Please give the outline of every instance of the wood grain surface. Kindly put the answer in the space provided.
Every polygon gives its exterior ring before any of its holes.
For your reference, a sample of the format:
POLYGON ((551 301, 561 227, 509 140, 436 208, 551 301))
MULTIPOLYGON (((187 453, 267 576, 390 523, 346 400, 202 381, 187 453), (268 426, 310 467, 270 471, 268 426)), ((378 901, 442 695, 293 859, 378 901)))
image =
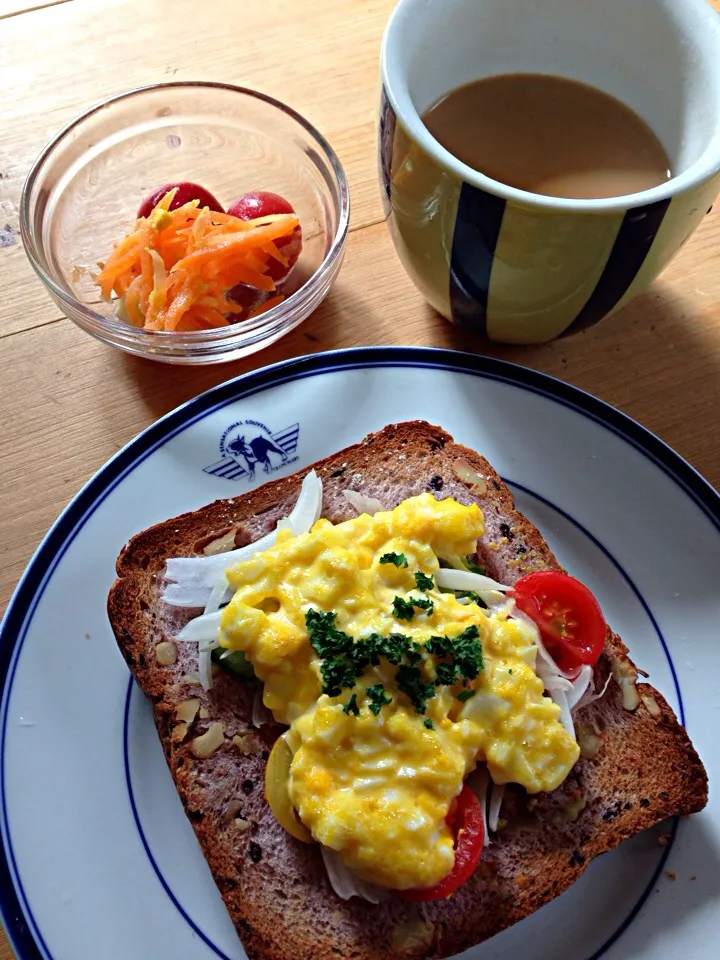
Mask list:
MULTIPOLYGON (((407 278, 394 253, 383 219, 376 178, 375 129, 379 43, 394 0, 313 0, 312 5, 292 0, 204 0, 201 17, 193 0, 71 0, 42 4, 39 0, 0 0, 0 33, 3 136, 0 140, 0 355, 3 409, 0 466, 2 564, 0 568, 0 610, 4 609, 18 578, 49 525, 77 491, 111 455, 160 415, 215 384, 258 366, 306 353, 357 345, 412 344, 448 347, 506 358, 564 379, 621 408, 674 447, 717 487, 720 479, 720 204, 650 290, 613 318, 576 337, 542 347, 518 348, 491 346, 450 326, 427 306, 407 278), (30 165, 51 134, 92 102, 125 88, 168 79, 220 80, 255 87, 290 103, 323 131, 338 153, 349 177, 353 209, 345 266, 328 299, 307 322, 273 347, 244 361, 207 368, 174 368, 131 357, 93 340, 60 315, 29 266, 17 234, 20 191, 30 165)), ((0 933, 0 960, 12 960, 14 955, 0 933)))

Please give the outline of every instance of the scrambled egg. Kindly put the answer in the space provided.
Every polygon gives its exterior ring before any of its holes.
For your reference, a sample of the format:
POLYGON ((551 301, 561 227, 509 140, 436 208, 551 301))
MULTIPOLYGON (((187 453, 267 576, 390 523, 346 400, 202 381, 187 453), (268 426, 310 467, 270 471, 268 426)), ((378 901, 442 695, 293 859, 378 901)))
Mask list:
POLYGON ((275 546, 226 572, 235 595, 221 615, 221 645, 244 652, 264 686, 264 702, 278 721, 291 727, 286 735, 293 754, 289 790, 295 809, 316 840, 337 851, 345 864, 365 879, 395 889, 433 886, 450 872, 454 861, 453 838, 444 821, 451 803, 478 762, 486 762, 494 783, 516 782, 532 793, 553 790, 563 781, 578 758, 578 746, 559 721, 560 708, 544 695, 544 685, 534 672, 535 648, 526 625, 439 591, 435 583, 419 590, 415 574, 434 575, 442 558, 473 555, 484 527, 481 509, 425 494, 405 501, 392 511, 363 516, 335 525, 320 519, 309 533, 298 536, 281 530, 275 546), (399 634, 411 640, 423 678, 433 690, 426 702, 416 703, 398 687, 398 667, 383 657, 367 665, 352 685, 331 696, 323 693, 323 660, 313 646, 306 621, 307 610, 336 614, 334 626, 359 644, 371 636, 399 634), (439 659, 424 650, 431 637, 455 639, 474 626, 482 648, 482 666, 474 679, 436 685, 439 659), (396 599, 430 601, 433 609, 414 607, 410 615, 394 604, 396 599))

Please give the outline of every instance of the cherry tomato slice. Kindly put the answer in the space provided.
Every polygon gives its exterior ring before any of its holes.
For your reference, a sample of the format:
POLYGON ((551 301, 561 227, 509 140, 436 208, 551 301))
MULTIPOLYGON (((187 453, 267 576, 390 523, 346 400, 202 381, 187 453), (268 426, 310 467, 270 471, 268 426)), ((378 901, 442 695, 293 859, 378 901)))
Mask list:
POLYGON ((584 664, 594 666, 603 649, 607 631, 607 626, 598 602, 590 590, 575 578, 557 571, 538 571, 522 578, 516 582, 513 592, 517 607, 535 621, 548 652, 560 669, 569 674, 575 672, 584 664))
POLYGON ((284 198, 274 193, 266 191, 257 191, 247 193, 235 200, 228 209, 227 214, 246 220, 250 220, 265 216, 295 213, 292 205, 284 198))
POLYGON ((177 187, 177 192, 168 209, 173 210, 193 200, 199 200, 201 208, 207 206, 211 210, 217 212, 224 212, 221 204, 210 192, 200 185, 192 182, 177 182, 163 185, 147 196, 140 206, 137 213, 138 218, 147 217, 166 193, 177 187))
POLYGON ((476 796, 468 786, 464 785, 455 806, 451 806, 447 819, 448 824, 455 834, 455 862, 451 873, 432 888, 407 890, 399 892, 402 899, 413 902, 428 902, 447 898, 452 894, 471 877, 478 865, 484 845, 485 831, 482 809, 476 796))
MULTIPOLYGON (((250 220, 265 216, 295 213, 294 209, 290 203, 280 195, 266 191, 253 191, 245 194, 234 201, 227 211, 229 215, 245 220, 250 220)), ((278 261, 271 260, 268 272, 272 279, 277 282, 285 278, 298 260, 302 247, 302 231, 299 225, 290 236, 276 240, 277 248, 281 249, 288 262, 287 267, 278 261)))

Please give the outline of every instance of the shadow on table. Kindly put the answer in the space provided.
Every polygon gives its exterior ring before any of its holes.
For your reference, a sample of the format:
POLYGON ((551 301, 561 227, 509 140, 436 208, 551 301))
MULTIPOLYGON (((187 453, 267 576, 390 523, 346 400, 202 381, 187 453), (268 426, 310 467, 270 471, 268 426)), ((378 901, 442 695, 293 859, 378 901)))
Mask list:
POLYGON ((324 303, 301 325, 271 346, 245 358, 226 363, 195 367, 165 364, 127 354, 120 355, 119 360, 124 364, 127 377, 135 382, 140 397, 155 417, 160 417, 184 402, 215 386, 246 372, 287 359, 334 348, 341 336, 339 314, 335 307, 334 293, 331 291, 324 303))
POLYGON ((620 408, 658 434, 701 470, 706 469, 712 483, 720 483, 720 469, 708 441, 720 424, 720 355, 716 334, 704 314, 692 308, 670 288, 658 283, 613 317, 580 334, 540 346, 520 347, 493 344, 450 324, 419 300, 415 311, 390 324, 378 299, 343 282, 342 274, 327 299, 308 320, 272 346, 243 360, 204 367, 171 366, 125 355, 116 359, 125 365, 127 376, 137 384, 139 395, 154 417, 159 417, 181 403, 232 377, 291 357, 358 344, 416 343, 453 349, 510 360, 566 380, 620 408))
POLYGON ((720 473, 715 452, 708 440, 716 435, 720 422, 720 351, 717 341, 717 325, 712 324, 708 315, 692 308, 669 287, 658 283, 614 316, 586 331, 545 345, 526 347, 491 344, 447 323, 438 324, 436 345, 500 358, 542 371, 578 386, 622 410, 659 435, 702 471, 706 467, 711 482, 720 483, 720 473))

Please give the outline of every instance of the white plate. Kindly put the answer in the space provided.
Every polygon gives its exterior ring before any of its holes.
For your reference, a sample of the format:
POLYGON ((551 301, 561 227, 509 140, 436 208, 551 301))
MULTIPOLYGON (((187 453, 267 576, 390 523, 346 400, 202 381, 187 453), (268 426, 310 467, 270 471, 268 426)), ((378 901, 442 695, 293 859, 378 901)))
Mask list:
MULTIPOLYGON (((520 367, 452 352, 381 347, 318 355, 270 367, 229 382, 181 407, 143 433, 103 468, 61 516, 35 555, 10 605, 3 625, 0 661, 2 677, 0 813, 4 860, 0 865, 0 894, 5 924, 20 960, 235 960, 245 957, 168 775, 147 702, 132 685, 105 618, 105 598, 114 577, 114 558, 129 536, 152 523, 297 470, 395 420, 422 418, 441 424, 459 440, 485 454, 516 491, 519 506, 542 530, 561 561, 596 592, 613 625, 683 719, 713 779, 720 774, 720 590, 720 497, 675 453, 624 415, 571 387, 520 367), (268 436, 285 454, 271 450, 251 478, 242 459, 226 456, 224 441, 230 427, 249 441, 268 436)), ((476 960, 518 955, 537 960, 706 958, 713 950, 720 883, 720 811, 715 793, 704 813, 668 828, 675 841, 663 848, 653 830, 594 862, 572 889, 532 917, 467 954, 476 960)))

